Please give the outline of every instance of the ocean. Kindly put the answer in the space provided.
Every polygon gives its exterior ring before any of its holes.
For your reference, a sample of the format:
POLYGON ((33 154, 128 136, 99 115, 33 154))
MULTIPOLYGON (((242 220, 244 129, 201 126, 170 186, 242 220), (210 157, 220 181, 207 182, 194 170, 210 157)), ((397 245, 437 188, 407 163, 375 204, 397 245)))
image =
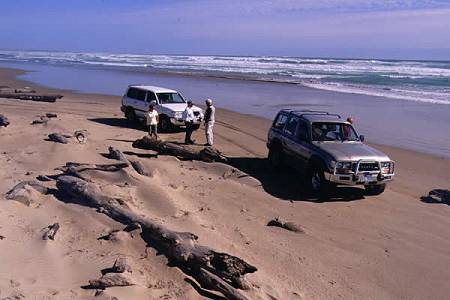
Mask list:
MULTIPOLYGON (((345 117, 352 116, 359 133, 365 135, 368 142, 394 146, 450 158, 450 62, 337 59, 278 57, 189 56, 115 54, 30 51, 0 51, 0 67, 9 67, 31 71, 18 77, 45 86, 82 92, 122 96, 129 84, 143 84, 161 86, 178 90, 188 99, 201 104, 207 98, 213 98, 216 106, 245 114, 256 115, 272 119, 281 108, 320 110, 338 113, 345 117)), ((120 101, 114 104, 119 111, 120 101)))
POLYGON ((208 76, 219 76, 229 78, 295 83, 318 89, 385 97, 404 100, 439 104, 450 105, 450 61, 431 61, 355 59, 321 58, 247 56, 207 56, 185 55, 148 55, 126 54, 90 53, 56 52, 42 51, 0 51, 0 61, 38 63, 53 65, 97 66, 124 70, 147 71, 151 72, 158 71, 182 74, 192 74, 208 76))

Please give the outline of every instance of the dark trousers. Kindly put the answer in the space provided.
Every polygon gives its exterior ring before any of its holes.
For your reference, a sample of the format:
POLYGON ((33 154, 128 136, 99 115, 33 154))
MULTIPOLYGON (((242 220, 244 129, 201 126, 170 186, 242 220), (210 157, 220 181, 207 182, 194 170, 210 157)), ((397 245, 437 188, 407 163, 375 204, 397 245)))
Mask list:
POLYGON ((192 122, 185 122, 186 128, 185 143, 191 143, 192 141, 191 137, 194 130, 194 123, 192 122))

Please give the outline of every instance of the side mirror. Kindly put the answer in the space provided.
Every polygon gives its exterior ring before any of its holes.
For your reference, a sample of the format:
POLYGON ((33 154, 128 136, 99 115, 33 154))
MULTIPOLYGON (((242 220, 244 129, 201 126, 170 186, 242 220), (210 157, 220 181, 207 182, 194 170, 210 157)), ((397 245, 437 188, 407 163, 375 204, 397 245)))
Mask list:
POLYGON ((360 135, 360 137, 359 138, 361 142, 364 142, 365 140, 365 136, 364 135, 360 135))

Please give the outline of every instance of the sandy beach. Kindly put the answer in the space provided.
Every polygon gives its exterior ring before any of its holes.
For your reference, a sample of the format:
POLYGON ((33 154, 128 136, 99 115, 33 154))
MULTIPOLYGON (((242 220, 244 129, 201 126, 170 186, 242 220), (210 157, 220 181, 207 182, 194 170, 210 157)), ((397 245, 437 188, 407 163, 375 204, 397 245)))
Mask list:
MULTIPOLYGON (((23 71, 0 68, 0 85, 15 88, 30 86, 39 92, 63 94, 63 98, 53 104, 0 98, 0 114, 7 116, 12 124, 0 131, 0 299, 137 299, 224 299, 222 295, 204 290, 182 270, 169 264, 166 257, 144 242, 139 233, 122 231, 124 225, 85 205, 71 201, 54 193, 42 194, 32 188, 25 191, 18 201, 6 199, 5 194, 19 182, 36 179, 38 175, 51 175, 68 162, 99 164, 113 163, 106 157, 109 145, 119 149, 128 158, 142 163, 150 175, 144 177, 129 167, 116 172, 89 171, 83 174, 109 196, 120 199, 133 210, 172 230, 195 233, 201 244, 239 257, 257 267, 257 271, 246 276, 252 289, 241 292, 250 299, 446 299, 450 293, 450 203, 431 203, 420 199, 434 189, 450 190, 450 159, 387 146, 371 145, 387 153, 396 163, 396 178, 381 196, 366 196, 359 188, 341 188, 331 201, 316 202, 305 189, 300 174, 287 170, 277 174, 266 164, 266 137, 271 120, 220 109, 216 111, 215 146, 229 159, 227 163, 210 163, 180 160, 171 156, 156 156, 154 152, 132 148, 132 142, 146 134, 143 129, 126 121, 120 111, 120 97, 49 89, 16 79, 23 71), (102 269, 110 268, 118 257, 126 257, 132 269, 133 286, 107 288, 102 292, 84 288, 91 280, 100 278, 102 269), (48 134, 55 132, 70 134, 77 130, 88 130, 88 143, 80 144, 71 139, 67 145, 46 141, 48 134), (305 232, 299 233, 265 225, 275 217, 298 224, 305 232), (47 226, 59 222, 60 228, 53 240, 42 240, 47 226), (30 125, 33 120, 46 113, 57 113, 45 124, 30 125), (108 240, 101 238, 112 232, 114 236, 108 240)), ((160 134, 164 141, 183 142, 184 132, 160 134)), ((200 149, 205 141, 203 130, 198 130, 193 135, 198 144, 192 147, 200 149)), ((55 181, 41 183, 51 190, 55 190, 55 181)))

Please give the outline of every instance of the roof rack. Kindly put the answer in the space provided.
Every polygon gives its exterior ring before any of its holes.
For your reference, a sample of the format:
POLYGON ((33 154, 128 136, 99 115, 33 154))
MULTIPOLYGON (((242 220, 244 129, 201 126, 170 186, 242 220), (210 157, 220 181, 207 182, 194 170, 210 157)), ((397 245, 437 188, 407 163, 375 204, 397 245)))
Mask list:
POLYGON ((324 111, 306 110, 291 110, 290 113, 298 113, 299 115, 299 117, 303 117, 305 115, 322 115, 335 116, 341 119, 341 116, 338 114, 334 114, 324 111))

